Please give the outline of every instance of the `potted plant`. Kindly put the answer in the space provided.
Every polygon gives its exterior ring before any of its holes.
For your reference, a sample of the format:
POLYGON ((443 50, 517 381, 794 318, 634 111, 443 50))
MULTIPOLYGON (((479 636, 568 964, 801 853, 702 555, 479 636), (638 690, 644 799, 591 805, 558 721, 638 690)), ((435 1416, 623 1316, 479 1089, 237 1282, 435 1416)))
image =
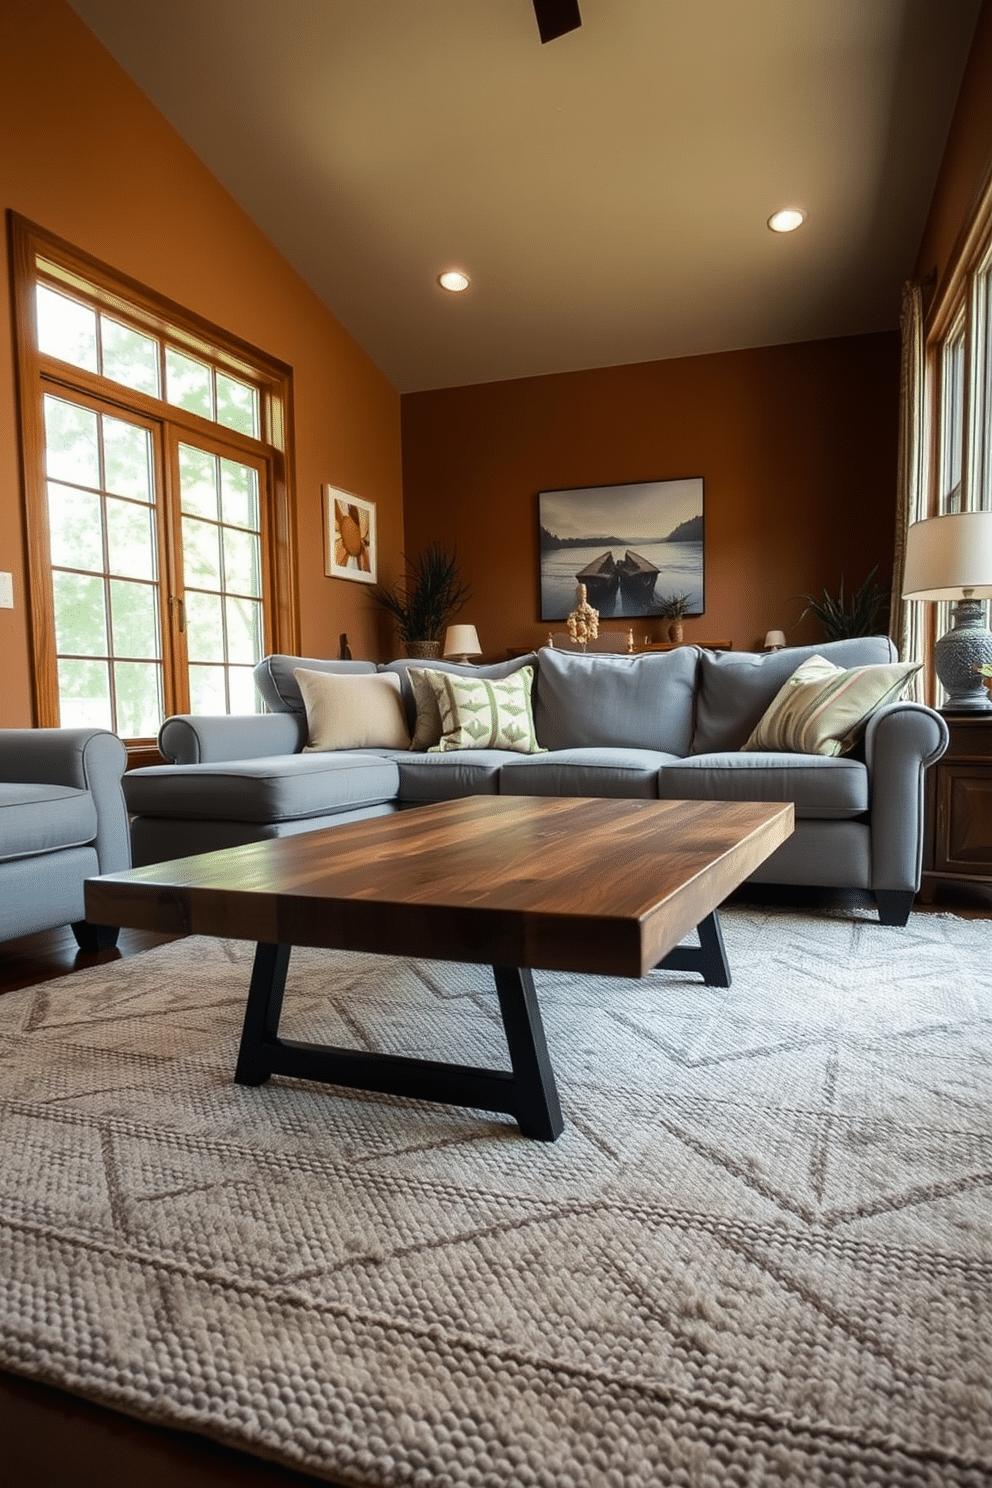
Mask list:
POLYGON ((661 597, 659 604, 658 613, 661 618, 671 622, 667 627, 669 639, 674 642, 681 642, 684 635, 683 619, 688 614, 691 604, 690 596, 684 593, 661 597))
POLYGON ((391 615, 408 657, 434 658, 440 655, 445 626, 470 596, 470 587, 460 579, 455 553, 449 553, 433 539, 412 561, 408 561, 403 577, 391 587, 378 585, 372 590, 374 600, 391 615))
POLYGON ((822 601, 808 594, 799 597, 806 601, 806 606, 799 618, 804 619, 807 614, 813 614, 820 623, 826 640, 831 641, 879 634, 878 615, 886 610, 890 601, 889 587, 875 583, 877 564, 869 573, 860 587, 849 596, 845 596, 844 579, 842 575, 837 596, 832 595, 824 588, 822 601))

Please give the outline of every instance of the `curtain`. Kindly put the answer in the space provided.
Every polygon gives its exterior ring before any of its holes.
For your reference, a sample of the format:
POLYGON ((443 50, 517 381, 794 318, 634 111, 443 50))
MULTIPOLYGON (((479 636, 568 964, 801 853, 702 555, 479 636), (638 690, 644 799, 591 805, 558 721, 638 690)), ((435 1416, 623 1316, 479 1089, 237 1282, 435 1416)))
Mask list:
MULTIPOLYGON (((907 283, 903 286, 901 312, 901 370, 896 522, 890 619, 890 636, 903 660, 924 660, 924 601, 903 601, 901 596, 905 566, 906 537, 909 525, 927 516, 923 477, 924 433, 924 349, 922 290, 918 284, 907 283)), ((918 674, 907 689, 906 696, 922 701, 924 694, 922 674, 918 674)))

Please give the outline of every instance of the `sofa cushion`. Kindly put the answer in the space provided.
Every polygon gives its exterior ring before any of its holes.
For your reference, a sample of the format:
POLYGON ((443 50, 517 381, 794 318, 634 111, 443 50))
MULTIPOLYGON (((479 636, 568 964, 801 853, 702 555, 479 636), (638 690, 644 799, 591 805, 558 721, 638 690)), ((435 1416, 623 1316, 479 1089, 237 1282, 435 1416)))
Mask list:
POLYGON ((405 805, 421 804, 475 795, 494 795, 498 793, 502 768, 510 761, 523 757, 502 750, 476 749, 445 753, 410 753, 396 757, 399 773, 399 801, 405 805))
POLYGON ((526 667, 500 680, 429 671, 425 675, 437 701, 442 730, 441 739, 427 751, 437 753, 479 749, 511 751, 526 754, 541 752, 535 736, 531 699, 533 668, 526 667))
POLYGON ((912 676, 922 668, 920 663, 892 663, 843 669, 817 654, 803 662, 783 685, 742 748, 746 751, 774 750, 832 756, 848 753, 859 742, 870 715, 888 703, 897 701, 912 676))
POLYGON ((97 811, 90 791, 59 785, 28 783, 0 783, 0 861, 8 861, 86 845, 95 841, 98 829, 97 811))
POLYGON ((817 653, 842 669, 898 661, 897 650, 887 636, 875 636, 827 643, 817 646, 788 648, 772 653, 701 652, 694 729, 691 754, 741 749, 779 690, 800 664, 817 653))
POLYGON ((500 772, 499 791, 505 795, 609 797, 616 798, 656 798, 658 794, 658 772, 661 765, 677 761, 678 756, 637 749, 611 749, 602 747, 565 749, 533 757, 516 757, 507 761, 500 772))
POLYGON ((552 750, 579 748, 620 747, 658 751, 681 756, 689 751, 693 726, 693 697, 700 651, 688 645, 669 652, 634 655, 602 653, 582 654, 543 647, 539 654, 535 709, 538 742, 552 750))
POLYGON ((256 689, 269 709, 277 713, 286 712, 305 715, 305 705, 295 674, 297 668, 333 674, 359 675, 377 672, 376 664, 363 661, 338 661, 277 654, 266 657, 254 667, 253 674, 256 689))
POLYGON ((477 666, 440 660, 431 662, 427 668, 422 659, 402 658, 380 665, 379 671, 399 675, 410 732, 414 740, 413 748, 426 749, 440 740, 440 717, 437 718, 437 736, 433 737, 434 723, 433 713, 427 710, 427 717, 422 720, 418 717, 418 701, 413 691, 409 673, 413 670, 426 670, 497 680, 507 677, 528 666, 534 666, 538 657, 534 651, 521 656, 509 659, 503 662, 477 666), (428 743, 422 743, 421 738, 427 738, 428 743))
POLYGON ((869 804, 868 768, 861 762, 848 756, 840 758, 779 752, 746 753, 735 750, 693 756, 662 766, 658 776, 658 794, 662 799, 785 801, 795 803, 797 818, 848 820, 867 812, 869 804))
POLYGON ((308 728, 308 741, 303 753, 367 748, 406 749, 410 742, 398 676, 391 674, 336 674, 297 668, 294 674, 304 699, 308 728))
POLYGON ((392 801, 397 794, 399 781, 396 761, 371 754, 343 753, 311 753, 182 766, 155 766, 129 771, 121 782, 130 812, 150 816, 268 823, 333 814, 356 807, 392 801))

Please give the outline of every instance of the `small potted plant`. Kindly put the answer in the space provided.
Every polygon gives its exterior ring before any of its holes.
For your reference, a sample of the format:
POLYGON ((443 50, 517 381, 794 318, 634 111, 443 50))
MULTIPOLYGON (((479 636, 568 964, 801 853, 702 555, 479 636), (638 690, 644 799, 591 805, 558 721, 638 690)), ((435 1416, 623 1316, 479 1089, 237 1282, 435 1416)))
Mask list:
POLYGON ((676 643, 681 642, 684 636, 683 618, 689 613, 691 605, 690 595, 683 593, 662 597, 659 604, 658 613, 661 618, 672 622, 667 626, 669 640, 676 643))
POLYGON ((374 599, 393 619, 407 655, 427 659, 440 657, 445 627, 470 596, 470 587, 460 579, 455 553, 448 553, 437 541, 431 541, 407 566, 403 577, 391 587, 377 585, 372 592, 374 599))

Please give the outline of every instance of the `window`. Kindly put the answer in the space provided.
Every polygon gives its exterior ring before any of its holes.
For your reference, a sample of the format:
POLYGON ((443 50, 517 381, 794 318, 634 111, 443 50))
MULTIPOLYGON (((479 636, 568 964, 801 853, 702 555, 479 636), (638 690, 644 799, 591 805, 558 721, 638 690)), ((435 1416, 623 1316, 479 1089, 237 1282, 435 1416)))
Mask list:
POLYGON ((176 712, 243 712, 258 709, 251 669, 267 650, 298 651, 290 528, 286 435, 291 376, 287 368, 12 215, 26 515, 29 536, 32 622, 38 721, 44 725, 101 725, 122 734, 134 754, 148 753, 164 715, 176 712))
POLYGON ((973 459, 975 473, 972 483, 972 509, 992 510, 992 246, 986 251, 976 271, 973 289, 973 313, 976 353, 973 401, 975 412, 974 420, 973 459))
MULTIPOLYGON (((964 236, 961 248, 935 298, 928 317, 926 376, 927 404, 926 456, 928 475, 928 508, 930 515, 992 509, 992 184, 983 197, 964 236)), ((945 634, 953 624, 951 603, 941 602, 929 606, 927 621, 931 648, 936 636, 945 634)))
POLYGON ((963 457, 965 337, 964 316, 960 315, 948 337, 941 343, 939 351, 940 407, 940 427, 941 433, 938 470, 938 505, 941 512, 961 511, 963 457))

